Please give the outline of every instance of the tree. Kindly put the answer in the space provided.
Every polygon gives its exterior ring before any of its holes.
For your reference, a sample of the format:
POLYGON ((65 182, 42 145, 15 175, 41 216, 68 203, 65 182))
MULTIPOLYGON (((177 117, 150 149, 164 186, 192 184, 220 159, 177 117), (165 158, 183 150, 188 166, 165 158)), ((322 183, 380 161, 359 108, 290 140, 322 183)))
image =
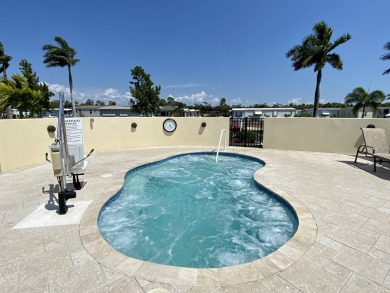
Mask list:
POLYGON ((24 112, 30 111, 30 115, 38 103, 43 99, 43 95, 41 91, 32 89, 30 88, 27 80, 24 76, 17 74, 13 74, 11 80, 7 79, 0 83, 0 111, 5 109, 10 106, 19 110, 20 119, 24 117, 24 112))
POLYGON ((0 73, 3 73, 3 78, 6 79, 7 77, 6 70, 9 66, 9 63, 12 59, 12 57, 4 53, 4 48, 2 42, 0 42, 0 73))
POLYGON ((215 110, 220 112, 222 116, 226 117, 230 116, 230 112, 231 108, 230 107, 227 103, 225 98, 221 98, 220 101, 219 106, 215 107, 215 110))
POLYGON ((141 66, 137 66, 130 70, 134 81, 130 81, 130 94, 134 97, 135 101, 132 106, 132 110, 147 116, 152 115, 157 115, 159 108, 159 97, 161 86, 153 86, 154 84, 150 78, 150 74, 147 74, 141 66))
POLYGON ((160 99, 159 102, 159 106, 162 107, 166 106, 167 105, 167 101, 164 99, 160 99))
POLYGON ((86 102, 81 105, 89 106, 93 106, 94 105, 94 101, 92 99, 88 99, 85 101, 86 102))
POLYGON ((30 88, 35 88, 37 87, 39 83, 39 79, 35 71, 34 73, 31 64, 26 60, 24 59, 20 61, 19 65, 20 67, 19 68, 22 74, 26 79, 28 83, 30 88))
POLYGON ((167 105, 172 106, 176 105, 175 104, 175 102, 174 97, 170 96, 167 98, 167 105))
POLYGON ((377 111, 382 102, 386 97, 384 93, 380 90, 376 90, 370 93, 366 92, 362 87, 357 87, 350 93, 345 97, 345 103, 350 103, 354 104, 353 108, 353 112, 356 116, 360 109, 363 109, 361 118, 364 118, 365 114, 365 111, 366 107, 370 107, 374 109, 375 113, 377 111))
POLYGON ((30 89, 41 92, 41 98, 38 100, 36 102, 32 108, 30 108, 30 114, 33 116, 34 113, 41 117, 43 109, 50 110, 50 97, 55 95, 53 92, 49 91, 47 84, 39 82, 39 78, 33 70, 31 65, 26 59, 22 59, 19 64, 21 72, 23 76, 26 80, 30 89))
POLYGON ((71 48, 68 44, 62 37, 56 36, 54 39, 58 46, 47 44, 42 47, 43 51, 45 51, 44 58, 44 62, 47 67, 68 67, 68 74, 70 91, 73 115, 75 118, 76 114, 75 103, 73 95, 73 83, 71 71, 71 67, 77 64, 81 60, 74 58, 77 53, 75 49, 71 48))
POLYGON ((322 21, 314 25, 313 30, 314 34, 309 35, 304 38, 301 45, 296 45, 286 53, 286 57, 292 59, 294 70, 298 70, 310 67, 314 65, 314 72, 317 72, 317 76, 315 93, 313 117, 317 117, 320 97, 320 87, 322 76, 322 71, 327 62, 335 69, 342 70, 343 64, 339 55, 335 53, 331 53, 335 48, 351 39, 351 34, 345 34, 337 39, 333 42, 330 41, 333 32, 331 27, 322 21))
POLYGON ((249 107, 254 108, 269 108, 269 107, 266 103, 263 103, 259 104, 255 104, 249 107))
POLYGON ((98 100, 97 100, 95 104, 97 106, 105 106, 105 102, 98 100))
POLYGON ((115 106, 118 104, 114 101, 109 101, 108 104, 110 106, 115 106))
MULTIPOLYGON (((390 61, 390 42, 388 42, 384 45, 384 49, 388 51, 389 51, 389 52, 383 55, 382 55, 380 59, 384 61, 390 61)), ((388 69, 383 72, 383 76, 385 74, 389 74, 390 72, 390 68, 388 69)))

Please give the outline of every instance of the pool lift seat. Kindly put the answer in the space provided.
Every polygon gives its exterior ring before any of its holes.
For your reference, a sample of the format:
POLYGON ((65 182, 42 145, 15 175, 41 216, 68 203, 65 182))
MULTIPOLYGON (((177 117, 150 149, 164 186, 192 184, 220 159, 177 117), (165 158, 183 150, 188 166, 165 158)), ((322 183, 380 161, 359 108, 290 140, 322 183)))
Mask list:
POLYGON ((81 185, 79 179, 79 175, 84 175, 84 173, 87 167, 88 163, 87 159, 93 151, 93 148, 91 151, 85 158, 84 155, 84 144, 82 143, 68 143, 69 163, 69 173, 72 175, 74 188, 77 190, 81 190, 81 185))
MULTIPOLYGON (((68 143, 68 160, 65 160, 65 172, 67 176, 72 175, 73 179, 73 185, 76 190, 80 190, 82 186, 79 179, 79 176, 84 174, 88 164, 87 158, 91 155, 94 150, 93 148, 88 155, 84 156, 84 143, 68 143)), ((51 154, 52 161, 48 160, 46 155, 46 160, 52 163, 54 175, 56 176, 60 185, 62 184, 60 179, 63 173, 61 162, 60 149, 60 145, 55 143, 49 145, 50 154, 51 154)))

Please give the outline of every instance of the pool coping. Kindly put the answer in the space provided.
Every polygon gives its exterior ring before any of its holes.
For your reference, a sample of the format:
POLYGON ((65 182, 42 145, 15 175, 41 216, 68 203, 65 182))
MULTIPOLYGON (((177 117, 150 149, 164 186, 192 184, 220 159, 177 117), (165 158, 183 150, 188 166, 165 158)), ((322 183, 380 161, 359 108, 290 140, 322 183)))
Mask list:
MULTIPOLYGON (((203 269, 180 267, 158 264, 131 258, 117 251, 104 240, 98 229, 97 222, 100 210, 107 201, 119 191, 122 186, 118 183, 110 188, 110 192, 102 192, 90 205, 85 212, 80 222, 80 237, 84 247, 93 258, 102 265, 116 272, 129 276, 154 282, 171 284, 179 286, 202 286, 206 287, 236 285, 272 277, 289 267, 303 256, 305 252, 309 250, 316 238, 318 229, 314 217, 306 206, 292 194, 278 188, 266 180, 265 176, 269 167, 266 162, 265 166, 254 173, 255 181, 287 201, 293 208, 298 218, 299 224, 297 231, 289 241, 274 252, 260 259, 241 265, 218 268, 211 268, 203 269)), ((235 149, 227 152, 258 158, 235 149)), ((167 155, 162 159, 172 157, 172 155, 167 155)), ((144 166, 143 162, 136 166, 144 166)))

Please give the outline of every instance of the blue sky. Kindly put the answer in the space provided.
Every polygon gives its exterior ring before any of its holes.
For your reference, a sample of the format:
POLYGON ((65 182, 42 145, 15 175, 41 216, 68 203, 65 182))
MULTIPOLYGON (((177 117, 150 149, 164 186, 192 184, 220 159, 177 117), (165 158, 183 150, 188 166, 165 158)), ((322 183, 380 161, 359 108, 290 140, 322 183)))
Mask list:
POLYGON ((207 102, 213 104, 219 103, 219 99, 225 98, 229 104, 251 105, 257 103, 313 103, 316 75, 311 68, 295 71, 285 53, 312 32, 313 24, 323 20, 334 29, 333 39, 347 33, 352 34, 352 39, 334 50, 341 56, 345 68, 339 72, 328 65, 324 68, 321 89, 321 102, 342 102, 345 96, 357 86, 361 86, 371 91, 378 89, 390 94, 390 75, 382 75, 383 71, 390 67, 390 63, 379 59, 385 52, 383 45, 390 40, 388 17, 390 9, 390 0, 365 1, 361 0, 327 1, 298 0, 294 1, 278 0, 269 1, 251 0, 128 0, 94 1, 86 0, 48 1, 13 0, 2 3, 0 38, 7 54, 13 57, 7 74, 18 73, 20 60, 27 59, 42 81, 48 83, 53 91, 68 90, 67 68, 46 68, 43 62, 42 45, 49 43, 54 44, 54 35, 62 36, 77 52, 76 57, 82 60, 72 69, 76 99, 81 102, 89 99, 106 101, 111 100, 124 105, 129 101, 130 70, 137 65, 142 66, 151 76, 153 82, 162 87, 160 98, 166 99, 171 94, 176 100, 189 104, 207 102))

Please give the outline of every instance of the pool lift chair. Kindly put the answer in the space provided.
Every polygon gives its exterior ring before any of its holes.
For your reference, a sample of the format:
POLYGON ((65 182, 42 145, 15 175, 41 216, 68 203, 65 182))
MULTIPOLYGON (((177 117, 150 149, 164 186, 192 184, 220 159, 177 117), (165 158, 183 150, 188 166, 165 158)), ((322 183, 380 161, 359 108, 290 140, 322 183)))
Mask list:
MULTIPOLYGON (((63 93, 60 93, 60 103, 58 119, 57 136, 54 143, 49 145, 49 148, 51 156, 51 162, 48 158, 48 154, 46 152, 46 160, 52 163, 53 170, 54 174, 57 178, 60 190, 58 194, 59 214, 66 214, 68 208, 66 204, 66 201, 71 198, 76 198, 76 191, 67 189, 67 176, 73 176, 73 185, 75 190, 81 190, 81 185, 79 179, 79 175, 84 175, 88 163, 86 159, 91 155, 94 150, 93 148, 88 155, 84 157, 84 147, 83 143, 68 143, 67 139, 64 114, 64 98, 63 93)), ((53 133, 56 127, 52 127, 53 133)))
POLYGON ((355 158, 355 165, 359 154, 363 154, 367 157, 373 158, 374 162, 374 172, 376 172, 376 163, 382 164, 383 161, 388 161, 390 164, 390 145, 385 130, 380 128, 374 128, 369 127, 365 128, 361 128, 363 136, 364 144, 358 147, 355 158))

